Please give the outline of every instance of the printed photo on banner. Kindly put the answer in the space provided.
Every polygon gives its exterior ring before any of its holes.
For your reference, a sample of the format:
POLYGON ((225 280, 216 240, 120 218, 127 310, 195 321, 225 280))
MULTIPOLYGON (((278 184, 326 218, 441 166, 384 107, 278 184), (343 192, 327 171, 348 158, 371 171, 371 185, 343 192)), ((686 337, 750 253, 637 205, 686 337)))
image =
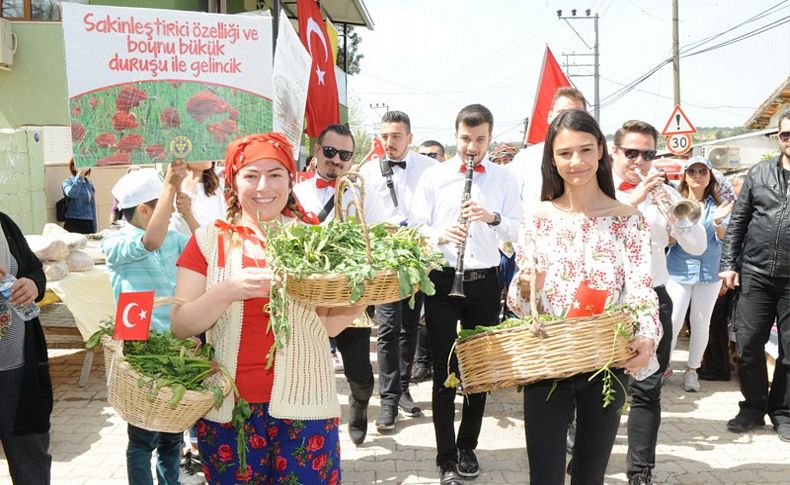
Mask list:
POLYGON ((153 9, 139 9, 68 4, 63 3, 63 24, 74 161, 78 167, 137 164, 145 164, 176 159, 191 161, 216 160, 224 158, 227 143, 245 133, 266 132, 272 130, 272 23, 270 18, 211 14, 153 9))

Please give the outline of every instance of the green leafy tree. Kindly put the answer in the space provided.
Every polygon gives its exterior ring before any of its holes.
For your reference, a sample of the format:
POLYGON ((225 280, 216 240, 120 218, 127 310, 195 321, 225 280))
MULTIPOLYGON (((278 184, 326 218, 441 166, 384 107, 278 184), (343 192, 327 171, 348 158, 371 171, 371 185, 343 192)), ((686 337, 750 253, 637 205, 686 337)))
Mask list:
MULTIPOLYGON (((360 50, 361 38, 357 32, 356 34, 354 26, 346 26, 346 32, 348 37, 347 41, 348 53, 348 64, 346 72, 350 75, 354 75, 360 73, 360 60, 365 56, 358 51, 360 50)), ((341 27, 339 31, 337 54, 337 65, 342 69, 344 69, 344 57, 345 53, 344 44, 342 37, 343 32, 341 27)))

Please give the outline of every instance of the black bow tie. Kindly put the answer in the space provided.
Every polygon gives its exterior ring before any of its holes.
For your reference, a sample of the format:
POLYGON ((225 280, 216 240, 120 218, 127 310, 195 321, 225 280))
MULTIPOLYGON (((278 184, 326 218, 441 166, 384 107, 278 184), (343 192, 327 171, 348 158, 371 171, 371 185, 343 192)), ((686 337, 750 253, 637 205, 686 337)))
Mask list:
POLYGON ((388 164, 390 168, 397 166, 405 170, 406 168, 406 161, 396 161, 388 160, 388 164))

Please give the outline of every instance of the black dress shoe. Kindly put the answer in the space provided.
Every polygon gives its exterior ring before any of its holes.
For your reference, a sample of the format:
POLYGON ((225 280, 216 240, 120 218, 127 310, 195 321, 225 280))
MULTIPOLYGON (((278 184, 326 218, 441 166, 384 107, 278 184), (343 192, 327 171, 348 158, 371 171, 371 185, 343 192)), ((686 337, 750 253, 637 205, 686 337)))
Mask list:
POLYGON ((790 423, 779 423, 774 425, 774 427, 780 440, 786 442, 790 442, 790 423))
POLYGON ((727 422, 727 426, 728 430, 737 433, 742 433, 747 432, 757 427, 766 425, 763 417, 758 418, 741 413, 740 412, 737 416, 727 422))
POLYGON ((463 480, 456 470, 456 464, 453 462, 447 462, 439 467, 440 477, 440 485, 463 485, 463 480))
POLYGON ((429 367, 423 366, 418 366, 415 370, 411 378, 411 382, 415 383, 419 383, 427 381, 432 378, 432 371, 429 367))
POLYGON ((457 466, 457 470, 460 475, 465 478, 473 478, 478 477, 480 473, 478 460, 473 450, 459 449, 459 458, 457 466))
POLYGON ((415 403, 410 394, 409 391, 404 391, 401 395, 399 399, 399 407, 405 416, 409 417, 416 417, 422 414, 421 408, 415 403))
POLYGON ((398 407, 393 404, 382 403, 379 415, 375 422, 375 425, 378 431, 390 431, 394 430, 398 414, 398 407))
POLYGON ((356 445, 360 444, 365 440, 368 425, 367 412, 368 403, 357 400, 353 396, 349 396, 349 436, 352 442, 356 445))
POLYGON ((641 474, 633 476, 629 478, 629 485, 652 485, 652 477, 649 471, 639 473, 641 474))

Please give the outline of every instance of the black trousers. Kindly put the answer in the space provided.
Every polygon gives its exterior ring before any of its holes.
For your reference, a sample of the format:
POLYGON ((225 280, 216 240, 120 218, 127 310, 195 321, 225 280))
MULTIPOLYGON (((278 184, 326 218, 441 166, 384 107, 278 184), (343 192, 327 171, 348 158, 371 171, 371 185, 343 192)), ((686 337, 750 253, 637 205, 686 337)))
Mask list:
POLYGON ((415 296, 415 302, 414 309, 409 308, 409 298, 389 304, 376 305, 375 318, 378 324, 377 348, 380 396, 382 403, 397 405, 402 392, 408 391, 411 375, 411 371, 417 343, 417 334, 420 315, 425 295, 419 291, 415 296))
POLYGON ((708 344, 703 356, 702 366, 699 370, 699 378, 703 380, 724 381, 730 381, 729 332, 729 323, 736 291, 731 289, 717 299, 710 321, 708 344))
POLYGON ((94 221, 92 220, 66 218, 64 225, 64 229, 69 232, 75 233, 86 234, 91 234, 95 232, 94 225, 94 221))
POLYGON ((657 359, 659 363, 659 369, 652 375, 641 381, 630 378, 630 391, 632 398, 629 413, 627 429, 628 434, 627 473, 628 478, 646 472, 651 475, 651 471, 655 466, 655 454, 659 429, 661 421, 661 409, 660 402, 663 373, 668 366, 671 357, 672 323, 671 318, 673 306, 672 301, 663 285, 654 288, 659 300, 659 318, 663 330, 663 334, 657 350, 657 359))
POLYGON ((418 332, 417 343, 415 357, 415 366, 418 368, 423 367, 428 368, 432 368, 430 353, 430 339, 428 334, 427 325, 419 325, 418 332))
MULTIPOLYGON (((585 373, 562 380, 546 380, 524 387, 523 394, 525 429, 530 477, 530 483, 544 485, 561 485, 565 483, 566 461, 566 434, 574 406, 576 411, 576 438, 572 457, 571 484, 603 484, 605 471, 617 433, 620 417, 619 410, 625 400, 625 393, 618 383, 613 383, 617 398, 604 409, 602 402, 602 373, 589 382, 592 373, 585 373)), ((614 374, 625 385, 623 370, 617 369, 614 374)))
POLYGON ((368 403, 374 389, 374 379, 370 357, 370 344, 371 328, 348 327, 335 337, 335 341, 343 359, 344 373, 349 384, 352 396, 358 401, 368 403))
POLYGON ((736 311, 736 332, 737 354, 740 385, 744 400, 739 403, 740 412, 755 419, 761 419, 769 410, 769 392, 764 347, 768 339, 770 330, 775 320, 778 324, 780 341, 783 354, 781 359, 777 360, 774 378, 777 382, 771 388, 771 419, 775 424, 790 423, 790 395, 787 384, 790 374, 790 278, 770 277, 745 269, 740 274, 740 291, 736 311))
MULTIPOLYGON (((437 466, 450 461, 457 462, 457 449, 476 449, 485 406, 486 393, 468 394, 463 398, 462 415, 456 442, 454 426, 456 388, 445 388, 444 383, 448 375, 448 359, 452 347, 457 337, 457 323, 460 319, 462 328, 473 328, 478 325, 492 326, 497 324, 499 316, 501 287, 498 280, 496 268, 491 268, 483 279, 464 283, 465 298, 447 296, 452 284, 454 272, 453 268, 446 268, 442 271, 433 271, 430 276, 436 288, 436 294, 425 298, 427 330, 429 334, 433 372, 432 413, 437 446, 437 466)), ((450 362, 450 372, 458 372, 457 359, 453 356, 450 362)))

